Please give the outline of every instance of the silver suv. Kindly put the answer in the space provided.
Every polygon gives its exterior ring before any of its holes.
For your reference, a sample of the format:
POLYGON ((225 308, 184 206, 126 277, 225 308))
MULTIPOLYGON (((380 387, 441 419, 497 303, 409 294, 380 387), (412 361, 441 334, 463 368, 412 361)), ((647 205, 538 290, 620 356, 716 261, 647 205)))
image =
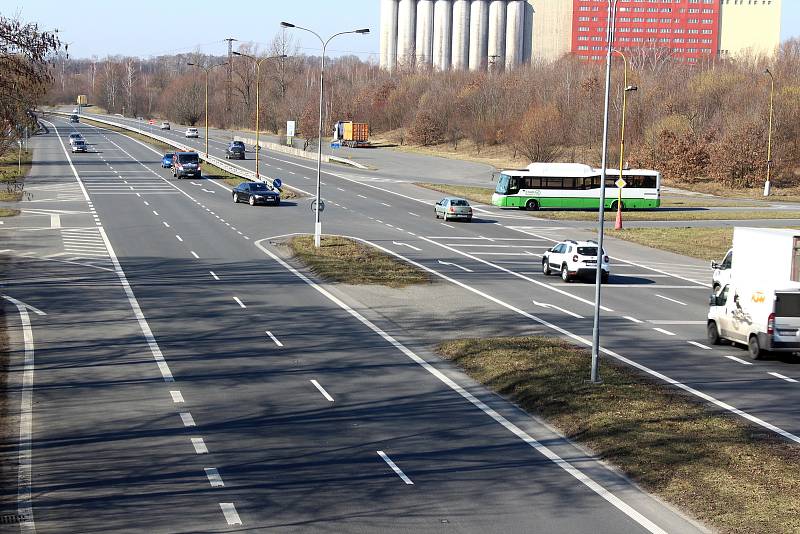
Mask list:
MULTIPOLYGON (((565 283, 577 277, 592 275, 596 274, 598 245, 595 241, 581 241, 568 240, 559 243, 543 254, 542 263, 542 271, 546 276, 558 271, 565 283)), ((601 279, 604 284, 608 281, 610 271, 609 258, 603 250, 601 267, 602 271, 601 279)))

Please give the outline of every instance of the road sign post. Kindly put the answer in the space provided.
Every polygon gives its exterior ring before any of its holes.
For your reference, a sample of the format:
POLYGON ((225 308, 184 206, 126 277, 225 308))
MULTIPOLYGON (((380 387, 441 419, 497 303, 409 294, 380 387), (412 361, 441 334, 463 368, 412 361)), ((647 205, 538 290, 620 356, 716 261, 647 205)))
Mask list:
POLYGON ((623 178, 621 176, 615 183, 618 189, 617 211, 615 225, 615 230, 621 230, 623 226, 622 223, 622 204, 621 193, 623 188, 627 185, 623 178))

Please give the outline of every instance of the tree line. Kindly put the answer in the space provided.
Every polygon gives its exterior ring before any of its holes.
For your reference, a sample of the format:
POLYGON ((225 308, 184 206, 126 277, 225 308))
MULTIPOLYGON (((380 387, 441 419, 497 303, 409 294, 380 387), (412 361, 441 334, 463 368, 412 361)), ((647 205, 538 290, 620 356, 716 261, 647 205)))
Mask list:
MULTIPOLYGON (((599 166, 602 126, 604 65, 568 57, 507 72, 438 72, 402 68, 391 74, 351 55, 326 61, 326 90, 323 113, 326 132, 337 119, 368 122, 373 133, 389 133, 401 143, 433 146, 466 144, 476 152, 495 145, 507 146, 514 154, 532 161, 575 161, 599 166)), ((774 58, 713 59, 689 66, 657 51, 642 50, 630 54, 629 82, 639 89, 628 94, 626 122, 626 163, 659 170, 672 183, 714 182, 729 188, 753 188, 763 183, 767 158, 768 112, 770 84, 764 69, 769 68, 776 79, 772 161, 775 185, 787 187, 799 184, 800 162, 800 39, 786 41, 774 58)), ((190 62, 207 65, 227 62, 227 57, 193 53, 143 58, 119 57, 72 59, 61 53, 53 70, 54 80, 47 98, 51 104, 73 101, 77 94, 87 94, 90 101, 112 113, 158 117, 193 125, 203 119, 205 72, 186 65, 190 62)), ((287 55, 260 63, 260 128, 281 135, 288 119, 297 121, 299 133, 313 142, 318 130, 319 58, 300 54, 290 35, 283 33, 264 49, 243 43, 237 51, 257 58, 287 55)), ((210 76, 209 119, 215 126, 253 128, 255 121, 256 68, 252 58, 234 56, 231 65, 231 106, 226 106, 227 66, 212 69, 210 76)), ((615 56, 612 86, 610 161, 617 161, 622 92, 622 60, 615 56)))

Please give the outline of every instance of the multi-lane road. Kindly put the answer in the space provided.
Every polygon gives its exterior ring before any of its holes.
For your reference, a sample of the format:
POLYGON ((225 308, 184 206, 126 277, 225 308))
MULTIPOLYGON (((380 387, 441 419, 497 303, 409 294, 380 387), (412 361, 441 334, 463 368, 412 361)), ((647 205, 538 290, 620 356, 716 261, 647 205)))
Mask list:
MULTIPOLYGON (((435 280, 429 291, 449 298, 450 320, 427 320, 437 306, 421 307, 417 316, 357 300, 338 289, 318 285, 284 258, 279 237, 313 229, 310 198, 259 209, 232 203, 228 187, 210 180, 175 180, 159 166, 160 153, 141 143, 114 132, 48 117, 48 132, 34 138, 34 164, 21 214, 0 226, 9 263, 2 290, 15 350, 11 364, 14 399, 20 408, 19 491, 14 487, 26 532, 145 532, 306 531, 347 532, 690 532, 703 530, 508 403, 488 393, 430 353, 431 342, 450 335, 527 333, 561 334, 581 344, 591 337, 592 287, 542 276, 539 255, 557 239, 583 236, 583 230, 483 207, 473 225, 434 221, 431 208, 436 195, 397 178, 324 166, 324 232, 358 237, 427 269, 435 280), (69 154, 66 138, 73 129, 83 133, 92 149, 86 154, 69 154)), ((738 348, 706 346, 703 338, 708 270, 704 263, 612 240, 613 275, 603 294, 603 343, 605 357, 620 359, 792 440, 800 433, 800 419, 790 405, 800 389, 789 361, 749 362, 738 348)), ((263 173, 309 192, 315 179, 312 162, 264 152, 263 173)), ((212 155, 222 155, 225 139, 212 142, 212 155)))

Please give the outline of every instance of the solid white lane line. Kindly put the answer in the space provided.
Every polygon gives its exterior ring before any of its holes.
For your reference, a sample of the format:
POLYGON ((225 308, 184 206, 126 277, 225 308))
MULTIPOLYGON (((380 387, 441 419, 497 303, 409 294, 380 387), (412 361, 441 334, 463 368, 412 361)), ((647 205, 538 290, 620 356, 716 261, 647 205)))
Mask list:
POLYGON ((446 265, 455 267, 463 271, 468 272, 475 272, 470 269, 462 266, 455 263, 449 262, 445 262, 441 260, 438 260, 438 263, 442 265, 446 265))
POLYGON ((392 470, 408 485, 414 485, 413 481, 407 476, 405 474, 384 452, 379 450, 377 453, 392 470))
POLYGON ((775 372, 768 372, 768 374, 775 377, 791 383, 797 383, 798 381, 794 379, 779 373, 775 372))
POLYGON ((700 343, 693 341, 688 341, 688 343, 699 348, 706 350, 712 350, 712 348, 700 343))
POLYGON ((216 468, 204 468, 204 470, 210 483, 211 487, 224 487, 224 483, 216 468))
POLYGON ((217 274, 213 271, 209 271, 209 272, 214 279, 218 281, 220 280, 220 279, 217 274))
POLYGON ((194 257, 197 259, 199 259, 199 255, 197 255, 197 253, 193 251, 190 251, 190 252, 193 256, 194 257))
POLYGON ((321 386, 317 380, 312 379, 310 381, 329 402, 334 402, 334 400, 332 396, 321 386))
POLYGON ((265 332, 278 347, 283 347, 284 345, 269 331, 265 331, 265 332))
POLYGON ((173 390, 169 392, 172 398, 174 404, 175 403, 184 403, 184 399, 180 390, 173 390))
POLYGON ((241 301, 238 297, 234 296, 233 299, 234 300, 238 303, 241 308, 246 308, 245 304, 241 301))
POLYGON ((186 427, 195 427, 196 425, 194 420, 191 414, 187 412, 182 412, 181 414, 180 412, 180 417, 185 428, 186 427))
POLYGON ((219 503, 220 507, 229 526, 236 525, 242 525, 242 522, 239 516, 233 503, 219 503))
MULTIPOLYGON (((629 505, 580 470, 501 415, 440 371, 348 305, 313 281, 266 248, 259 241, 255 243, 260 250, 290 272, 348 313, 396 348, 439 380, 527 444, 602 498, 653 534, 666 534, 666 532, 629 505)), ((590 341, 489 295, 481 291, 383 247, 359 238, 347 236, 375 247, 464 289, 478 295, 575 340, 586 346, 592 346, 590 341)), ((604 353, 676 385, 681 384, 609 350, 602 348, 604 353)), ((682 384, 681 387, 708 400, 714 399, 682 384)), ((800 442, 800 437, 795 436, 797 442, 800 442)), ((726 409, 736 409, 725 405, 726 409)), ((761 420, 764 425, 769 424, 761 420)))
POLYGON ((206 446, 202 437, 192 437, 191 440, 193 446, 197 454, 207 454, 208 450, 206 446))
POLYGON ((565 309, 558 306, 546 303, 536 301, 535 299, 532 299, 532 303, 537 306, 545 308, 549 308, 557 310, 563 313, 579 319, 583 319, 584 317, 578 314, 565 309))
POLYGON ((741 364, 744 365, 753 365, 753 363, 751 362, 746 361, 734 356, 728 355, 724 355, 724 357, 731 360, 741 364))
POLYGON ((623 316, 623 318, 632 322, 639 324, 643 323, 644 322, 640 320, 630 316, 623 316))
POLYGON ((656 297, 675 303, 684 306, 688 305, 687 304, 683 302, 658 294, 655 294, 656 297))
POLYGON ((421 216, 415 213, 411 212, 407 212, 408 214, 413 216, 416 217, 421 217, 421 216))
POLYGON ((183 242, 183 240, 180 235, 175 234, 177 235, 175 235, 176 239, 180 242, 183 242))
POLYGON ((337 186, 337 190, 344 192, 345 190, 345 189, 338 187, 337 186))
POLYGON ((676 334, 667 330, 660 328, 653 328, 653 330, 664 334, 670 336, 675 336, 676 334))

